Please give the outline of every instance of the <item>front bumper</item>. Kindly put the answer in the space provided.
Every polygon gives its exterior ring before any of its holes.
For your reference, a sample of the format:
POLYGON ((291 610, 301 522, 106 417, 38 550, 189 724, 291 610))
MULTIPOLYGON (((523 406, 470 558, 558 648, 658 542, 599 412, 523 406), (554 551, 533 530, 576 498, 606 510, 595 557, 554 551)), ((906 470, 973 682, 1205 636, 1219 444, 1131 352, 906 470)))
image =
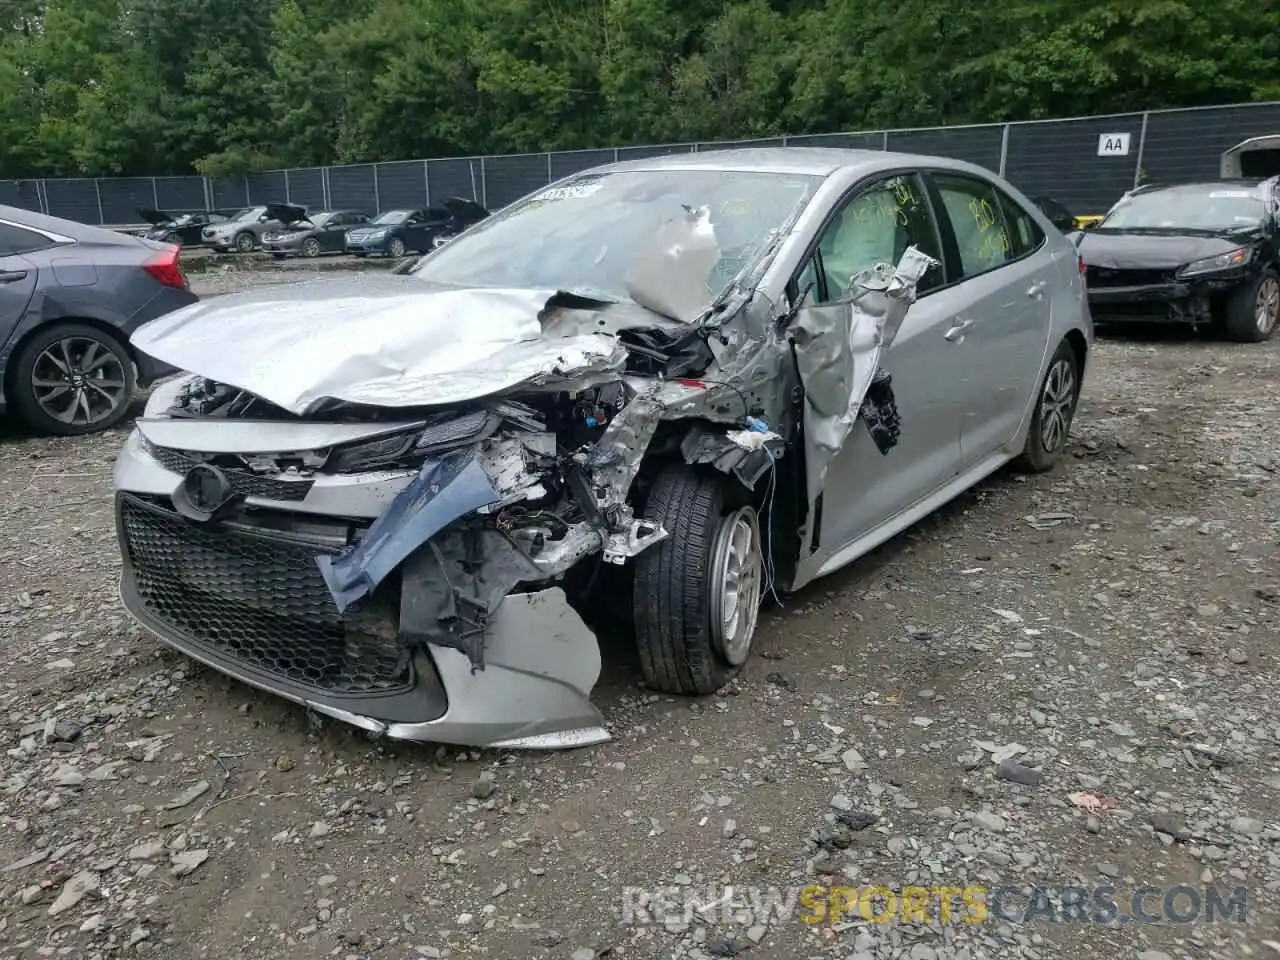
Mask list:
POLYGON ((204 245, 216 251, 222 252, 236 250, 233 236, 220 236, 206 237, 203 240, 204 245))
POLYGON ((387 580, 374 595, 339 614, 316 561, 319 556, 336 556, 358 537, 360 525, 345 518, 373 514, 408 477, 322 477, 305 489, 303 498, 266 487, 245 502, 251 512, 205 525, 193 524, 175 512, 168 497, 181 481, 181 464, 154 460, 135 433, 127 442, 116 467, 116 521, 123 562, 120 594, 127 610, 162 641, 220 672, 365 730, 395 739, 514 749, 555 749, 601 743, 610 737, 589 697, 601 669, 598 642, 558 587, 507 594, 485 626, 484 667, 475 671, 462 651, 427 643, 411 647, 398 634, 399 599, 417 588, 408 572, 387 580))
POLYGON ((384 237, 376 240, 347 240, 345 246, 346 252, 353 254, 384 254, 388 252, 389 239, 384 237))
POLYGON ((264 252, 276 254, 295 255, 300 255, 303 238, 295 239, 269 240, 264 239, 261 243, 261 247, 264 252))
POLYGON ((1126 285, 1089 286, 1087 292, 1091 314, 1096 322, 1171 322, 1198 325, 1213 322, 1212 310, 1217 299, 1238 287, 1243 281, 1243 275, 1224 276, 1126 285))

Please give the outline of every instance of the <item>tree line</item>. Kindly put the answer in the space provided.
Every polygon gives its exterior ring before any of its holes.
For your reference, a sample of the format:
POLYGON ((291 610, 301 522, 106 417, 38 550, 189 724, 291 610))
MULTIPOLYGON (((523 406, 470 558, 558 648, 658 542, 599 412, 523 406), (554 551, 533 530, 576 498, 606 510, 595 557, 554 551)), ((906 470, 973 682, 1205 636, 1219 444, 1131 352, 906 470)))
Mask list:
POLYGON ((216 177, 282 167, 945 124, 1030 119, 1280 98, 1280 4, 1253 0, 1031 0, 1003 4, 980 0, 0 0, 0 177, 204 174, 216 177))

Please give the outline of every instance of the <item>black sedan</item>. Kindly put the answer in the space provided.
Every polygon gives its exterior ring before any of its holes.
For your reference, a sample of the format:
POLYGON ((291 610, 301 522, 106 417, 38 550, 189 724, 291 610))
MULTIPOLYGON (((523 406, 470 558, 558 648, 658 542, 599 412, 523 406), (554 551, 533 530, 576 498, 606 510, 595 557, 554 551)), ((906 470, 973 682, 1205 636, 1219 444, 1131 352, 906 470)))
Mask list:
POLYGON ((1054 199, 1046 197, 1036 197, 1031 200, 1059 230, 1066 233, 1074 229, 1074 217, 1063 203, 1054 199))
POLYGON ((280 221, 281 227, 264 233, 262 239, 262 249, 278 258, 290 256, 317 257, 326 253, 342 253, 345 248, 347 232, 351 229, 366 226, 371 222, 367 214, 352 210, 331 210, 308 213, 301 208, 284 205, 271 205, 268 211, 280 221))
POLYGON ((204 227, 229 221, 229 215, 224 212, 191 212, 177 214, 149 208, 145 208, 138 211, 143 220, 152 225, 143 235, 146 239, 186 246, 198 246, 202 244, 202 231, 204 227))
POLYGON ((395 210, 384 213, 367 226, 351 230, 346 234, 346 250, 358 256, 377 254, 398 258, 410 253, 425 253, 489 215, 488 211, 475 202, 461 198, 452 198, 442 202, 441 206, 415 210, 395 210))
POLYGON ((1236 342, 1260 342, 1270 338, 1280 317, 1280 260, 1276 238, 1280 225, 1280 177, 1267 180, 1237 180, 1139 188, 1125 195, 1093 229, 1071 234, 1085 264, 1089 303, 1096 323, 1144 321, 1173 322, 1216 328, 1236 342))
POLYGON ((139 326, 166 313, 196 302, 181 268, 179 247, 0 205, 0 399, 0 414, 10 409, 39 432, 65 436, 80 435, 107 429, 125 417, 136 389, 174 371, 135 349, 129 338, 139 326))

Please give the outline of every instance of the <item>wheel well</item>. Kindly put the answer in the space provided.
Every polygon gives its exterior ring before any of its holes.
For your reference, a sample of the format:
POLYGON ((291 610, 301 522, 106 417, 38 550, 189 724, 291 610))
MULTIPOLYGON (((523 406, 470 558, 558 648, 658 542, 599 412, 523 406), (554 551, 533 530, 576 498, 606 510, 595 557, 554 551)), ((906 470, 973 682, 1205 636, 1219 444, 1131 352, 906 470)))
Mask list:
POLYGON ((1081 380, 1085 369, 1088 348, 1086 339, 1081 331, 1074 329, 1067 331, 1065 339, 1072 348, 1076 361, 1081 380))
POLYGON ((133 346, 117 327, 107 322, 91 317, 69 316, 41 323, 25 333, 15 342, 6 362, 4 383, 7 395, 12 388, 11 370, 16 360, 28 343, 42 332, 59 325, 79 324, 91 327, 113 338, 123 346, 130 360, 136 368, 138 364, 138 357, 133 346))

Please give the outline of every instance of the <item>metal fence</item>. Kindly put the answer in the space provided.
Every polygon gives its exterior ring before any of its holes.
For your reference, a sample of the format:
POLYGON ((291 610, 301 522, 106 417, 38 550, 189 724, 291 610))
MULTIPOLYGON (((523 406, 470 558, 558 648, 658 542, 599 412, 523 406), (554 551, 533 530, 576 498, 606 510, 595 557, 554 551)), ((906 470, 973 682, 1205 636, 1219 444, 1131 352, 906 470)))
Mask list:
POLYGON ((396 208, 418 208, 449 197, 464 196, 495 210, 554 180, 602 163, 733 146, 823 146, 898 151, 948 156, 977 163, 1001 174, 1029 195, 1053 197, 1077 212, 1101 212, 1137 182, 1166 183, 1218 176, 1221 153, 1247 138, 1280 133, 1280 101, 1018 123, 791 136, 743 141, 635 146, 545 153, 403 161, 262 172, 223 182, 197 176, 0 181, 0 202, 88 223, 114 225, 138 223, 140 208, 175 210, 219 209, 282 201, 318 208, 352 208, 374 213, 396 208))

